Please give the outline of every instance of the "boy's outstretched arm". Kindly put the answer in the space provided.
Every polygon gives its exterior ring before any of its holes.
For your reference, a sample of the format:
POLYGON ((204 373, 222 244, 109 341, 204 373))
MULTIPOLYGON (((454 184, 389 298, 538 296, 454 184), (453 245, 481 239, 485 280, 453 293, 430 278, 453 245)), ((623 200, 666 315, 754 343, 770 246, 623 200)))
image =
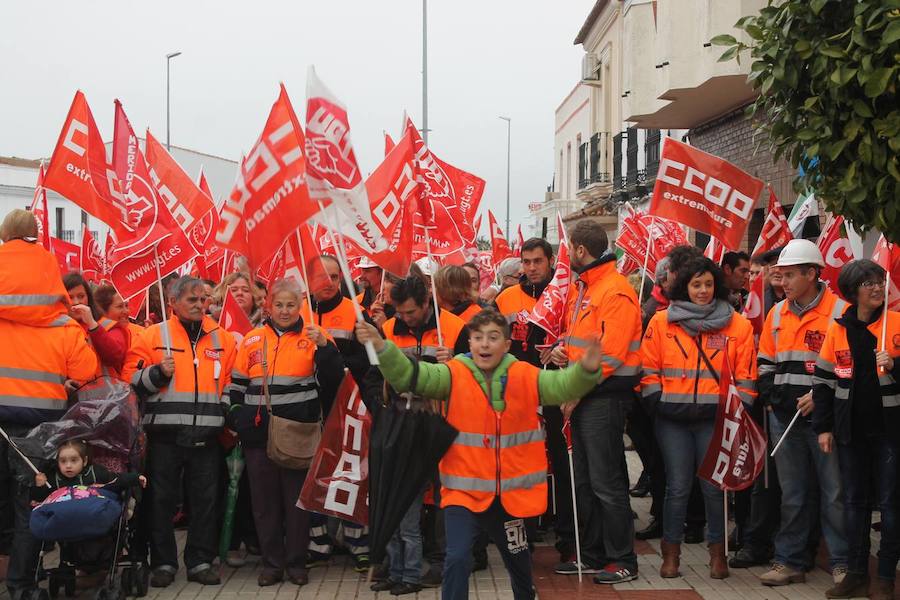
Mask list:
POLYGON ((414 360, 405 356, 396 345, 383 339, 377 329, 367 322, 356 323, 355 333, 360 343, 372 342, 380 362, 379 369, 387 381, 399 393, 410 391, 430 399, 440 400, 449 399, 451 381, 449 367, 443 364, 434 364, 418 361, 418 373, 414 390, 410 389, 414 371, 414 360))
POLYGON ((561 370, 544 370, 539 374, 538 383, 541 404, 548 405, 559 405, 578 401, 595 386, 602 382, 603 377, 602 364, 603 355, 599 339, 595 337, 578 363, 561 370))

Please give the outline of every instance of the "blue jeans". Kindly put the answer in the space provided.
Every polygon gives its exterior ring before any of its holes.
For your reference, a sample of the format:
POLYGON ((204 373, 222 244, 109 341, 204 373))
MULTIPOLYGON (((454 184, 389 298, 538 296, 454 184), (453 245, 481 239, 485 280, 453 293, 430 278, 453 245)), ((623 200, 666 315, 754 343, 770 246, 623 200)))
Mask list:
POLYGON ((423 558, 422 547, 422 537, 420 525, 420 519, 423 498, 420 494, 413 502, 401 521, 397 530, 388 543, 386 550, 389 560, 389 576, 392 581, 413 584, 419 584, 421 579, 423 558))
POLYGON ((449 506, 444 509, 446 536, 446 549, 441 596, 442 600, 467 600, 473 559, 472 554, 473 543, 480 532, 485 533, 498 549, 510 578, 514 600, 534 600, 535 594, 533 584, 531 558, 524 519, 511 516, 505 511, 499 499, 495 499, 488 509, 480 513, 475 513, 462 506, 449 506))
MULTIPOLYGON (((818 486, 820 501, 820 517, 822 531, 829 551, 831 567, 847 565, 848 551, 844 515, 843 493, 841 489, 840 470, 836 453, 826 454, 819 449, 817 436, 805 419, 799 418, 784 441, 775 457, 780 485, 782 490, 781 523, 774 541, 776 562, 798 569, 811 567, 811 557, 807 551, 809 539, 815 526, 813 511, 809 510, 809 497, 814 494, 813 486, 818 486)), ((775 413, 770 413, 770 435, 773 446, 780 441, 789 422, 784 421, 775 413)))
MULTIPOLYGON (((702 462, 710 442, 714 427, 714 421, 679 422, 659 417, 655 419, 655 431, 659 447, 665 463, 666 479, 666 488, 663 517, 663 539, 669 543, 682 543, 684 535, 684 526, 689 498, 697 470, 702 462)), ((704 480, 700 480, 700 487, 703 495, 707 525, 707 540, 710 544, 724 542, 725 533, 723 494, 717 487, 704 480)))
POLYGON ((879 578, 894 580, 900 552, 900 517, 898 513, 900 498, 897 487, 899 481, 898 468, 900 457, 900 443, 882 436, 853 441, 849 445, 836 445, 845 497, 844 511, 849 549, 848 571, 857 574, 868 574, 871 518, 873 507, 877 506, 881 514, 881 536, 877 572, 879 578), (877 488, 877 495, 873 497, 872 491, 877 488))

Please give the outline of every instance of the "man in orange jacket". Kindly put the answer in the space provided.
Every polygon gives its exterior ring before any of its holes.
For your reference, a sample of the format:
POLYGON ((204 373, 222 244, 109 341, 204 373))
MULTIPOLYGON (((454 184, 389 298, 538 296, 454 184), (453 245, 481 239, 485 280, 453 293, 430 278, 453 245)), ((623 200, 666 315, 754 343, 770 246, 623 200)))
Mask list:
MULTIPOLYGON (((583 572, 595 573, 595 583, 616 584, 637 578, 637 563, 633 545, 634 529, 628 491, 628 476, 625 461, 623 440, 625 417, 640 376, 641 313, 635 292, 624 277, 616 271, 615 255, 609 252, 607 235, 600 223, 590 218, 577 222, 569 234, 569 251, 572 268, 579 275, 569 295, 564 344, 553 349, 550 359, 561 366, 580 359, 593 336, 599 335, 603 349, 603 380, 579 402, 563 407, 563 414, 572 416, 575 483, 581 533, 583 572)), ((578 573, 578 564, 570 562, 557 566, 556 573, 573 574, 578 573)))
MULTIPOLYGON (((82 327, 67 315, 69 298, 62 283, 57 260, 36 242, 37 226, 32 214, 23 210, 15 210, 8 214, 0 228, 0 336, 4 342, 0 352, 0 426, 9 436, 21 435, 42 422, 56 420, 64 414, 68 405, 68 391, 93 378, 98 366, 96 356, 88 345, 82 327)), ((11 554, 6 580, 12 598, 18 598, 35 588, 34 576, 40 546, 29 532, 30 504, 29 492, 35 476, 4 440, 0 442, 0 515, 14 515, 12 540, 3 540, 2 555, 11 554)))
POLYGON ((143 424, 148 438, 148 473, 154 489, 150 506, 152 587, 166 587, 172 583, 177 569, 177 551, 172 521, 184 471, 189 473, 186 490, 192 511, 184 557, 188 580, 207 585, 220 584, 219 575, 212 569, 212 562, 217 554, 217 509, 222 456, 216 438, 223 428, 228 401, 227 396, 236 350, 233 336, 204 315, 203 305, 205 294, 203 281, 187 275, 170 285, 174 317, 146 329, 128 352, 122 378, 130 382, 144 402, 143 424))

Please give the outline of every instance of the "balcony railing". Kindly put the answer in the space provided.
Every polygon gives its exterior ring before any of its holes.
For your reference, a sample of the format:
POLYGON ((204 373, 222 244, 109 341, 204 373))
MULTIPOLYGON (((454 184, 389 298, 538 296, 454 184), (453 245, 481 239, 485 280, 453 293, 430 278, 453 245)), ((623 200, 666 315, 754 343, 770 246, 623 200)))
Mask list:
POLYGON ((626 173, 626 187, 636 186, 638 182, 638 163, 637 159, 638 153, 637 129, 633 127, 629 127, 626 131, 627 146, 626 151, 626 162, 627 166, 626 173))
POLYGON ((60 239, 65 242, 74 243, 76 234, 75 230, 62 230, 60 239))
POLYGON ((609 169, 609 153, 608 146, 610 133, 606 132, 599 132, 592 135, 590 139, 579 147, 579 190, 592 184, 607 183, 611 181, 609 169))
POLYGON ((619 133, 613 137, 613 186, 616 191, 624 188, 624 181, 622 168, 623 146, 625 139, 624 133, 619 133))
POLYGON ((658 129, 651 129, 646 131, 646 137, 644 146, 645 154, 646 175, 645 176, 647 181, 654 180, 658 171, 659 165, 660 153, 661 131, 658 129))

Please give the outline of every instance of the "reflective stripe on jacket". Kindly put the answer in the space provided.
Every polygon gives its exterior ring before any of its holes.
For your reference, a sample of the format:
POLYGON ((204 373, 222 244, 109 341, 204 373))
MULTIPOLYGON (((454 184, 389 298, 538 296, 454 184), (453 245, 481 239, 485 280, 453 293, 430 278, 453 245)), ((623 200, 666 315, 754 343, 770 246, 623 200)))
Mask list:
POLYGON ((441 506, 463 506, 474 512, 483 512, 499 497, 504 509, 512 516, 523 518, 543 514, 547 506, 547 461, 544 435, 537 413, 539 402, 538 379, 540 369, 520 361, 511 364, 506 374, 505 394, 506 406, 502 412, 495 411, 481 386, 477 382, 470 367, 459 356, 448 362, 452 384, 447 419, 460 433, 440 462, 441 506))
MULTIPOLYGON (((420 358, 429 362, 436 362, 436 353, 439 346, 436 327, 431 327, 420 333, 420 337, 395 316, 385 322, 383 326, 384 337, 394 342, 405 355, 415 358, 420 358)), ((456 344, 457 340, 465 325, 461 319, 448 311, 440 310, 439 315, 443 340, 443 346, 452 350, 456 344)), ((431 321, 435 318, 432 314, 431 321)))
POLYGON ((678 323, 668 323, 668 309, 656 313, 650 320, 642 342, 643 375, 641 381, 641 393, 645 405, 658 416, 681 421, 713 420, 715 416, 719 401, 720 381, 726 346, 728 358, 739 393, 745 403, 752 404, 756 396, 756 370, 752 324, 744 317, 735 313, 726 327, 716 332, 703 332, 693 339, 678 323))
POLYGON ((150 434, 167 432, 175 435, 179 444, 201 445, 211 440, 221 431, 228 402, 227 392, 236 355, 235 340, 231 334, 206 316, 201 323, 202 330, 195 345, 176 316, 161 324, 156 324, 146 329, 129 351, 123 371, 123 378, 131 383, 145 399, 144 427, 150 434), (168 383, 159 386, 153 375, 166 353, 165 332, 171 334, 171 347, 176 369, 168 383))

